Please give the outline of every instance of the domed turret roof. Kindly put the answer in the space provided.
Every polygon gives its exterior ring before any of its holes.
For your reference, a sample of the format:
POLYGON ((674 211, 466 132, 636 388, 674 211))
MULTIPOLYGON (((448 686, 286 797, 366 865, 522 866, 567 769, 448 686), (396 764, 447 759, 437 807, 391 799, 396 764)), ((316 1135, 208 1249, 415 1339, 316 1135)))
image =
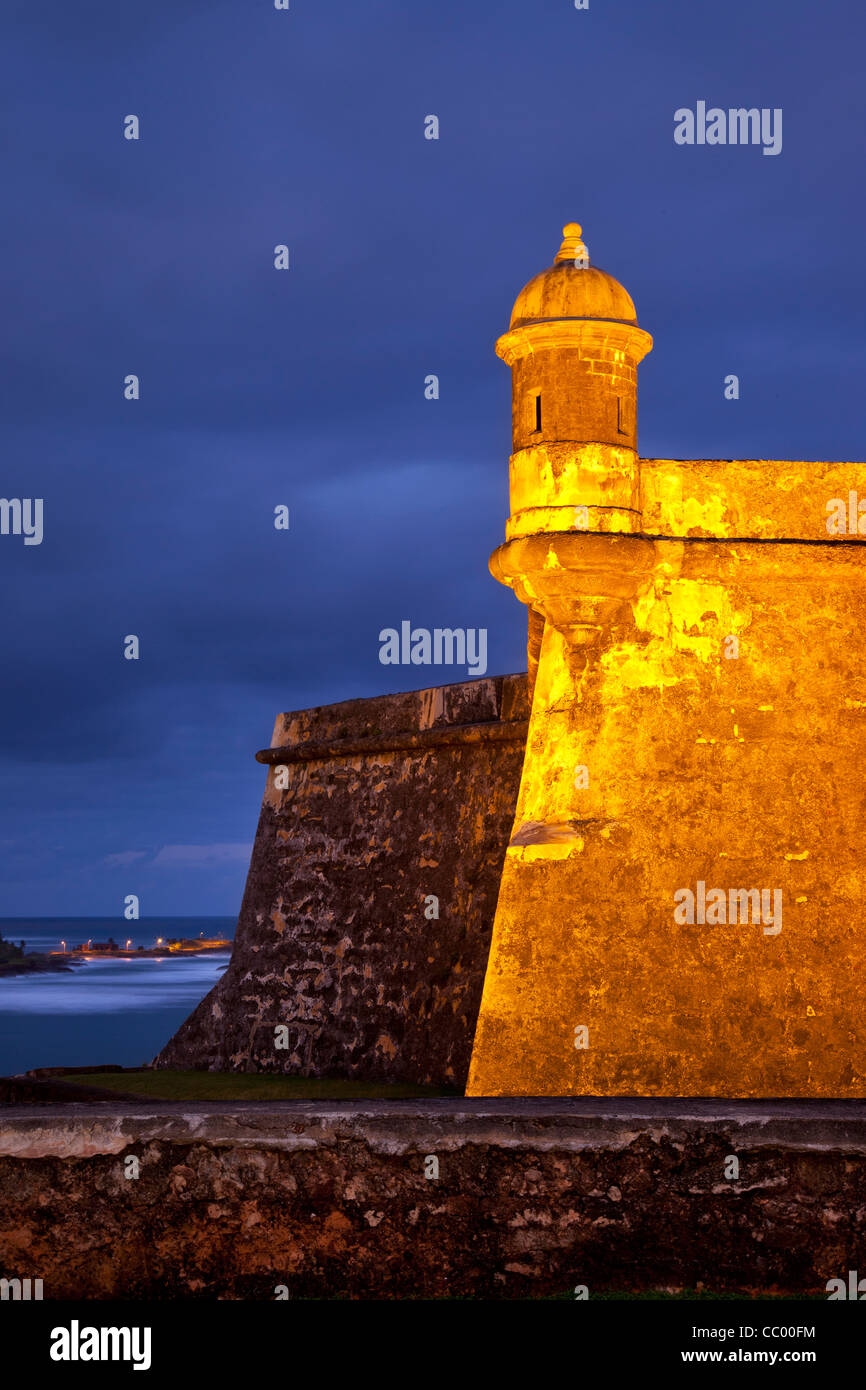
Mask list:
POLYGON ((591 266, 587 249, 581 238, 582 228, 578 223, 569 223, 563 229, 563 241, 553 265, 530 280, 517 297, 512 313, 510 325, 511 329, 537 321, 564 319, 593 319, 637 324, 636 310, 630 295, 618 281, 598 267, 591 266))

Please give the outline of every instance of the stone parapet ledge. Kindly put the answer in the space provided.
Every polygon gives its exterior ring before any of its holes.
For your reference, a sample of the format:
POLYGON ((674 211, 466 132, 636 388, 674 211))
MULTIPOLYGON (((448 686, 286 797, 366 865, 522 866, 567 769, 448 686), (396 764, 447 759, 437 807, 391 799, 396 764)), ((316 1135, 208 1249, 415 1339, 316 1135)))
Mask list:
POLYGON ((623 1150, 641 1136, 653 1143, 677 1144, 690 1135, 720 1138, 740 1149, 774 1148, 804 1153, 842 1153, 866 1155, 866 1102, 784 1099, 774 1101, 650 1098, 453 1098, 430 1099, 311 1102, 186 1102, 182 1101, 64 1102, 5 1106, 0 1121, 0 1158, 92 1157, 119 1153, 134 1144, 157 1142, 304 1150, 358 1140, 385 1155, 454 1150, 478 1144, 548 1151, 623 1150))
POLYGON ((863 517, 863 534, 846 524, 844 532, 828 528, 835 511, 827 505, 840 500, 848 512, 851 491, 855 493, 853 516, 857 518, 860 498, 866 507, 866 463, 759 459, 676 459, 640 458, 640 529, 644 535, 743 541, 807 541, 837 544, 866 538, 866 513, 863 517))
POLYGON ((827 1283, 861 1268, 866 1229, 866 1104, 859 1102, 458 1098, 408 1101, 230 1104, 149 1102, 10 1106, 0 1123, 0 1268, 6 1278, 41 1278, 45 1298, 128 1299, 518 1299, 587 1292, 695 1289, 738 1294, 783 1293, 827 1297, 827 1283))
POLYGON ((506 722, 448 726, 416 732, 375 736, 364 739, 323 740, 297 744, 288 744, 257 751, 255 756, 258 762, 268 765, 336 759, 373 753, 418 750, 463 743, 498 742, 525 742, 528 726, 528 719, 506 722))
MULTIPOLYGON (((313 743, 325 745, 362 741, 371 749, 384 740, 401 739, 421 733, 455 727, 526 720, 529 713, 525 674, 488 677, 376 697, 350 700, 277 715, 270 749, 313 743)), ((413 673, 421 668, 411 667, 413 673)))

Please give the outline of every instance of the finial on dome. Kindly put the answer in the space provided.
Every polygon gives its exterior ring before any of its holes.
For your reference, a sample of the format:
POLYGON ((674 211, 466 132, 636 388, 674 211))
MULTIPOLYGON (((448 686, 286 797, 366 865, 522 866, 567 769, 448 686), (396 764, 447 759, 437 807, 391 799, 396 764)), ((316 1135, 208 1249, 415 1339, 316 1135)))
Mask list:
POLYGON ((586 245, 582 241, 582 227, 575 222, 570 222, 563 227, 563 240, 555 260, 555 264, 567 261, 580 268, 588 268, 590 264, 589 255, 586 245))

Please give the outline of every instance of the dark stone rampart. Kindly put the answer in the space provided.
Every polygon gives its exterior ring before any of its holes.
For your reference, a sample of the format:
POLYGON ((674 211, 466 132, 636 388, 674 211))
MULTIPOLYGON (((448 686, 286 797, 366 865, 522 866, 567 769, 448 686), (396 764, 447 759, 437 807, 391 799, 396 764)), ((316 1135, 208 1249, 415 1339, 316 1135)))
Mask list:
POLYGON ((526 734, 526 676, 507 676, 328 706, 279 716, 270 748, 257 755, 268 765, 268 780, 229 969, 155 1060, 158 1067, 283 1072, 464 1087, 468 1069, 504 855, 512 825, 526 734))

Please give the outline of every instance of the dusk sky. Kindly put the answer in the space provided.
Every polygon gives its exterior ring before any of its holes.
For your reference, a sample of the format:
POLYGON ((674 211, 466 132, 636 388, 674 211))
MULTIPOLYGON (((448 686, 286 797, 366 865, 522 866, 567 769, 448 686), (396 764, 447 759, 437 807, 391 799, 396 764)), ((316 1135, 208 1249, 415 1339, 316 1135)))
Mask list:
POLYGON ((122 915, 124 895, 139 894, 142 915, 237 913, 266 774, 254 760, 279 711, 467 678, 464 668, 381 666, 378 632, 401 623, 489 630, 488 674, 525 670, 526 609, 488 574, 488 555, 504 537, 511 421, 509 371, 492 351, 522 284, 554 260, 565 221, 580 221, 592 260, 624 282, 655 345, 639 371, 639 448, 646 457, 860 459, 866 447, 864 296, 864 7, 855 0, 595 0, 582 12, 569 0, 295 0, 282 12, 270 0, 7 0, 3 7, 2 497, 45 499, 42 545, 0 535, 2 694, 0 729, 0 915, 122 915), (676 145, 674 112, 701 103, 783 110, 783 147, 676 145), (140 376, 141 400, 124 400, 124 378, 140 376), (124 660, 125 635, 139 635, 140 660, 124 660), (740 376, 740 400, 724 399, 726 374, 740 376), (274 530, 274 507, 289 506, 290 530, 274 530), (274 246, 289 246, 290 270, 274 269, 274 246), (424 378, 439 375, 440 399, 425 400, 424 378), (126 115, 140 117, 140 139, 124 139, 126 115), (423 138, 427 115, 439 116, 440 139, 423 138))

